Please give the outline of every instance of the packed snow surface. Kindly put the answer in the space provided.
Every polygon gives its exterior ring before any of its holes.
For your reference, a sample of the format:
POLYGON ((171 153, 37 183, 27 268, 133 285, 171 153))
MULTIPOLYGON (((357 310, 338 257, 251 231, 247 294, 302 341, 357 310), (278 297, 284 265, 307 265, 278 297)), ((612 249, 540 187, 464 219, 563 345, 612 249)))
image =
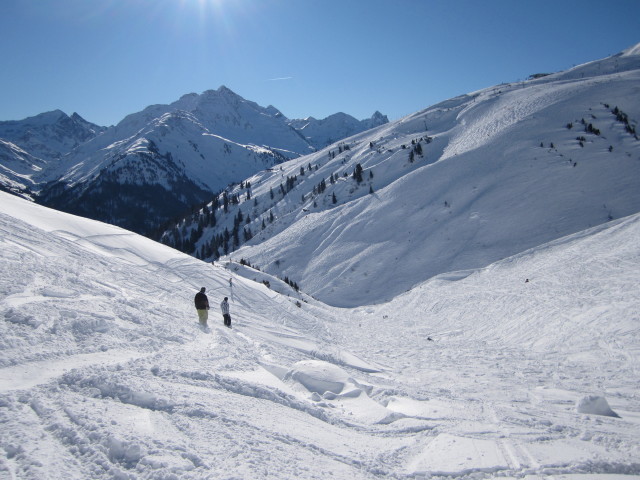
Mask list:
POLYGON ((207 264, 122 229, 54 211, 0 192, 0 479, 255 479, 490 478, 614 479, 640 475, 640 294, 640 216, 634 215, 537 247, 481 269, 440 275, 385 303, 349 309, 331 307, 292 291, 284 295, 264 286, 265 274, 232 264, 207 264), (205 285, 211 305, 208 330, 199 328, 192 296, 205 285), (231 300, 232 329, 223 328, 218 304, 225 295, 231 300))

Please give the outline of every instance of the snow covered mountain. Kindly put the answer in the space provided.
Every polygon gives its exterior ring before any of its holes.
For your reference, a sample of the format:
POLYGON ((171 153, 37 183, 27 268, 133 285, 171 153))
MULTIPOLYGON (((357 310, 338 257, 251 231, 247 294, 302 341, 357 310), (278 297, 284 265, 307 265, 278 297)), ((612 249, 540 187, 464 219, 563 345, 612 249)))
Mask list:
POLYGON ((169 105, 154 105, 127 117, 95 139, 82 145, 64 158, 63 176, 43 189, 41 201, 55 208, 102 220, 147 234, 170 219, 211 198, 212 194, 231 183, 288 159, 309 151, 309 145, 297 132, 256 104, 245 100, 225 87, 198 95, 190 94, 169 105))
POLYGON ((60 110, 56 110, 17 121, 0 121, 0 138, 16 145, 30 154, 46 162, 58 160, 81 144, 101 134, 106 128, 88 122, 75 112, 70 117, 60 110))
POLYGON ((302 134, 312 146, 319 150, 343 139, 384 124, 389 122, 387 117, 376 111, 371 118, 360 121, 351 116, 344 113, 337 113, 319 121, 311 116, 305 119, 291 120, 287 122, 302 134))
POLYGON ((69 116, 59 110, 16 121, 0 121, 0 188, 20 194, 24 192, 31 199, 30 192, 38 192, 43 184, 56 178, 59 174, 59 164, 62 157, 83 143, 101 134, 105 129, 86 121, 76 113, 69 116))
POLYGON ((6 191, 33 200, 33 195, 32 191, 37 184, 34 178, 36 176, 46 168, 46 162, 36 157, 34 157, 13 143, 0 139, 0 190, 6 191))
MULTIPOLYGON (((465 276, 442 274, 387 303, 350 309, 329 307, 291 289, 278 293, 262 282, 279 283, 273 276, 235 264, 205 263, 120 228, 55 211, 0 191, 0 471, 0 478, 21 480, 204 479, 231 478, 276 480, 415 478, 545 478, 583 480, 619 480, 640 476, 640 415, 637 390, 640 353, 640 295, 640 214, 618 219, 506 259, 465 276), (192 296, 205 285, 211 304, 208 332, 199 329, 192 296), (231 301, 232 330, 223 327, 217 305, 224 295, 231 301)), ((365 278, 360 289, 371 288, 365 278)))
MULTIPOLYGON (((117 125, 106 129, 89 124, 76 114, 69 118, 61 111, 52 112, 18 122, 3 122, 0 126, 0 139, 4 139, 2 146, 0 182, 8 191, 25 192, 25 196, 32 197, 31 191, 39 192, 38 201, 56 208, 123 226, 150 235, 160 225, 211 198, 212 194, 259 171, 284 161, 314 151, 313 147, 274 106, 264 108, 241 97, 224 86, 201 94, 189 94, 168 105, 154 105, 128 116, 117 125)), ((336 138, 343 134, 328 127, 322 131, 336 138)))
POLYGON ((445 272, 460 271, 456 276, 561 237, 640 211, 640 142, 636 131, 640 112, 640 56, 636 47, 613 57, 585 64, 567 71, 524 82, 501 85, 448 100, 407 117, 351 137, 322 150, 252 176, 223 195, 237 201, 230 203, 221 197, 165 234, 163 241, 206 260, 227 256, 259 266, 262 271, 290 280, 318 299, 339 306, 358 306, 389 300, 423 281, 445 272))

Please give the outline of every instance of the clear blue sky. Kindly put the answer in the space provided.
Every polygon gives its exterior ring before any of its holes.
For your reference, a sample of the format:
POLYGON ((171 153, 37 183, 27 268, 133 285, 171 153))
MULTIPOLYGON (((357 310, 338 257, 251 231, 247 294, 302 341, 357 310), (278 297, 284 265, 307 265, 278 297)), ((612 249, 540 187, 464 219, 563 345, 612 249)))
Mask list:
POLYGON ((320 119, 341 110, 362 120, 378 109, 393 120, 457 95, 501 83, 524 79, 532 73, 557 71, 611 55, 640 42, 640 0, 0 0, 0 120, 16 120, 54 109, 78 113, 88 120, 103 125, 115 124, 125 116, 152 104, 171 103, 184 94, 226 86, 247 99, 264 106, 273 105, 291 119, 312 115, 320 119))

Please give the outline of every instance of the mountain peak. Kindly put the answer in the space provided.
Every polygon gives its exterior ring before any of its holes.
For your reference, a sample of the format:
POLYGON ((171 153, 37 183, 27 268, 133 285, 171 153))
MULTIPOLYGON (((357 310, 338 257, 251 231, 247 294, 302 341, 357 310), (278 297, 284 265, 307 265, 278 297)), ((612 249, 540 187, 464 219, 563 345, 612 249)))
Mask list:
POLYGON ((371 121, 372 126, 377 126, 389 123, 388 117, 380 112, 376 110, 369 120, 371 121))
POLYGON ((53 124, 61 120, 69 118, 67 114, 61 110, 57 109, 56 110, 45 112, 27 119, 25 120, 30 120, 35 121, 40 124, 53 124))
POLYGON ((217 93, 225 95, 238 96, 237 94, 230 89, 224 85, 223 85, 218 88, 217 93))

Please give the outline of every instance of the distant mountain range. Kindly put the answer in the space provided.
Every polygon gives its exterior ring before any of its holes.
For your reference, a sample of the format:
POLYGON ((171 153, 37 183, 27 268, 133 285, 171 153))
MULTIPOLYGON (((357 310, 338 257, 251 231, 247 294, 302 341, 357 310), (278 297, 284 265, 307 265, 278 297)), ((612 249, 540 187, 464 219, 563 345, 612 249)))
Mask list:
POLYGON ((142 111, 128 116, 115 126, 107 128, 91 124, 75 113, 71 117, 58 110, 22 120, 0 122, 0 187, 58 209, 115 224, 149 236, 168 220, 211 198, 214 193, 259 171, 311 152, 328 139, 339 139, 388 120, 377 111, 371 119, 359 121, 345 114, 337 114, 341 121, 289 120, 273 106, 265 108, 242 98, 224 86, 201 94, 187 94, 172 104, 149 106, 142 111))
POLYGON ((302 120, 292 120, 287 123, 300 132, 311 145, 319 150, 343 139, 389 122, 387 117, 376 111, 370 119, 361 121, 357 120, 351 116, 343 113, 337 113, 319 121, 312 117, 302 120))

